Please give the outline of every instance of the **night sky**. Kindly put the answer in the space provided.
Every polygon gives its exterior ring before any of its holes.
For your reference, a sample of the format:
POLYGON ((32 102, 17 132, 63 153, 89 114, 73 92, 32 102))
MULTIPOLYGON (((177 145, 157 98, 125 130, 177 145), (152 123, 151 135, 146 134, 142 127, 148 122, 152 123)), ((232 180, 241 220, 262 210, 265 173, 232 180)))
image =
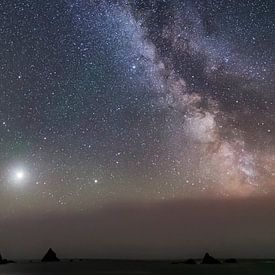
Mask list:
POLYGON ((113 1, 107 0, 1 0, 0 5, 0 251, 12 257, 40 257, 48 246, 54 247, 61 256, 112 257, 165 257, 198 256, 206 249, 225 255, 260 257, 275 255, 275 188, 275 72, 274 68, 275 36, 275 6, 273 0, 158 0, 113 1))

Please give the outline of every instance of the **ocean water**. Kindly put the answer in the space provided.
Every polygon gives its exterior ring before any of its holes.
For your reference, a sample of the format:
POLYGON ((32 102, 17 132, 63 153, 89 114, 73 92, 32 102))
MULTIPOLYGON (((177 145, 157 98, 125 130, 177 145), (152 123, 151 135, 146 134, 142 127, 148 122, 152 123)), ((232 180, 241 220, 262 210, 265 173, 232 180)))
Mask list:
POLYGON ((0 275, 34 275, 45 274, 50 275, 61 274, 68 275, 75 274, 79 275, 86 274, 84 275, 90 274, 94 275, 113 274, 129 275, 133 274, 137 275, 146 274, 163 274, 171 275, 175 274, 194 275, 200 274, 204 275, 208 275, 212 274, 217 275, 222 275, 224 274, 229 275, 233 274, 244 275, 275 275, 275 261, 266 261, 244 262, 233 264, 209 265, 199 265, 173 264, 167 261, 125 261, 103 260, 86 260, 80 261, 76 260, 72 262, 67 261, 57 262, 59 263, 19 262, 14 264, 4 265, 0 265, 0 275))

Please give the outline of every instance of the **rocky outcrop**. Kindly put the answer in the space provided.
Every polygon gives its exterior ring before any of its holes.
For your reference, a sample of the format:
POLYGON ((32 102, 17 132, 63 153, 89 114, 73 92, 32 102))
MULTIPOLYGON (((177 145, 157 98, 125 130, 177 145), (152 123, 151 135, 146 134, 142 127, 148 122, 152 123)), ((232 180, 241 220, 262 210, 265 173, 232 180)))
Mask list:
POLYGON ((55 262, 60 261, 57 257, 55 252, 50 248, 42 259, 41 261, 44 262, 55 262))
POLYGON ((202 261, 202 264, 220 264, 221 262, 213 257, 208 254, 210 253, 206 253, 202 261))
POLYGON ((14 263, 14 261, 9 260, 2 258, 2 256, 0 253, 0 265, 3 264, 14 263))
POLYGON ((193 259, 188 259, 183 262, 185 264, 196 264, 196 261, 193 259))

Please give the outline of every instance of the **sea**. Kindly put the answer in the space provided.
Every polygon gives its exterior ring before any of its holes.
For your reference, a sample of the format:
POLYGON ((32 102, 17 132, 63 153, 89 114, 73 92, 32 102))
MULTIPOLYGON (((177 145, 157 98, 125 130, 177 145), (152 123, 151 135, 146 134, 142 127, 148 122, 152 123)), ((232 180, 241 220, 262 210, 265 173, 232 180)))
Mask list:
POLYGON ((108 260, 83 260, 76 259, 72 260, 64 260, 60 262, 52 263, 42 263, 38 261, 19 261, 15 263, 4 265, 0 265, 0 275, 37 275, 42 274, 53 275, 60 274, 69 275, 73 274, 80 275, 84 274, 99 275, 107 274, 122 275, 129 275, 133 274, 138 275, 147 274, 174 275, 172 274, 191 275, 195 275, 199 274, 206 275, 229 275, 233 274, 244 275, 275 275, 275 260, 252 260, 238 261, 238 263, 230 264, 204 265, 200 264, 192 265, 170 261, 160 261, 108 260))

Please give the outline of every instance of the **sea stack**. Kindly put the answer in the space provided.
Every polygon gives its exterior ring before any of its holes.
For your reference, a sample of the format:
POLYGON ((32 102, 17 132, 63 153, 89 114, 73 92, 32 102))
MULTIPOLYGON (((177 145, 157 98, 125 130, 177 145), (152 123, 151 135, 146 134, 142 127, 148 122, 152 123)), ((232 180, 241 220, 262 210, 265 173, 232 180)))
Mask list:
POLYGON ((206 253, 202 261, 202 264, 220 264, 221 262, 213 257, 208 254, 210 253, 206 253))
POLYGON ((60 261, 57 257, 55 252, 50 248, 49 249, 45 255, 42 259, 41 261, 44 262, 55 262, 60 261))

